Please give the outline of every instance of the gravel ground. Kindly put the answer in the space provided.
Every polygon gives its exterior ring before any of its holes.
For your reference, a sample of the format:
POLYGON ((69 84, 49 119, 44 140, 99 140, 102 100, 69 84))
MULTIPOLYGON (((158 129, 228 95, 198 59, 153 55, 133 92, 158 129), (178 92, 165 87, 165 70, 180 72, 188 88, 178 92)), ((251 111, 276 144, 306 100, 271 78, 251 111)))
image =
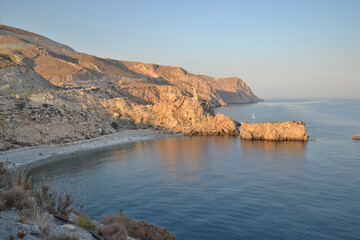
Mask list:
POLYGON ((73 226, 74 230, 64 227, 65 224, 50 214, 44 214, 41 219, 33 220, 26 218, 24 222, 20 222, 21 217, 16 210, 11 210, 7 211, 0 211, 0 239, 10 239, 11 235, 16 239, 18 239, 18 233, 24 232, 26 237, 22 238, 26 240, 31 240, 46 239, 46 235, 39 230, 46 226, 47 231, 46 232, 48 236, 60 237, 61 236, 72 236, 73 234, 77 235, 79 239, 86 240, 92 240, 94 239, 88 231, 78 226, 73 226))
MULTIPOLYGON (((74 235, 78 237, 81 240, 96 240, 88 231, 78 226, 63 222, 54 217, 52 214, 44 213, 39 219, 33 220, 26 218, 22 217, 18 214, 17 210, 13 209, 14 210, 0 211, 0 240, 6 240, 11 239, 11 235, 16 239, 20 239, 18 236, 19 233, 25 233, 24 240, 33 240, 48 239, 50 235, 52 237, 49 239, 57 239, 60 237, 66 236, 70 237, 74 235), (22 222, 20 221, 22 218, 22 222)), ((73 215, 69 218, 73 220, 77 217, 73 215)), ((135 240, 134 238, 128 237, 128 240, 135 240)), ((95 220, 93 224, 98 224, 95 220)))

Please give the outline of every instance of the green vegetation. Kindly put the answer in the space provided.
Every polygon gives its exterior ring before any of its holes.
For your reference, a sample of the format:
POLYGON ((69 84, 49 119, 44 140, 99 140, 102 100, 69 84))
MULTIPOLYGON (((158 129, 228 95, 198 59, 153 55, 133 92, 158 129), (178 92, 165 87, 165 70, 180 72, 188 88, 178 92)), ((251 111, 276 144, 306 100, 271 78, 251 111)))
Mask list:
POLYGON ((116 122, 112 122, 111 125, 113 128, 117 130, 118 128, 118 124, 116 122))
POLYGON ((17 103, 15 104, 16 108, 20 109, 21 110, 25 108, 26 104, 25 102, 19 102, 21 103, 17 103))
POLYGON ((31 92, 26 92, 22 95, 26 98, 30 98, 33 93, 31 92))
POLYGON ((94 227, 93 223, 90 217, 87 216, 83 214, 78 214, 80 215, 76 218, 75 223, 79 226, 85 229, 93 229, 94 227))

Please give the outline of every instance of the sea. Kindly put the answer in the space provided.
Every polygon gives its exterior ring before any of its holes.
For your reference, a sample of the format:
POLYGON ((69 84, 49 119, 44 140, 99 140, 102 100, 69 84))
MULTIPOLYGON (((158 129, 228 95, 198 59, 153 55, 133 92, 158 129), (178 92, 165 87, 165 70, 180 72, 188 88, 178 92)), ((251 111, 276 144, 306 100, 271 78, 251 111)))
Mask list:
POLYGON ((237 137, 225 136, 182 136, 127 144, 64 156, 49 162, 34 166, 30 171, 36 183, 44 182, 58 191, 71 191, 78 196, 78 203, 84 205, 82 212, 96 219, 100 219, 103 214, 118 213, 121 208, 127 215, 168 229, 176 235, 177 239, 354 239, 360 239, 360 140, 352 140, 353 135, 360 135, 360 99, 271 99, 255 104, 240 104, 215 109, 217 113, 221 112, 239 121, 259 122, 297 120, 305 122, 310 141, 306 142, 292 141, 286 142, 241 140, 237 137))

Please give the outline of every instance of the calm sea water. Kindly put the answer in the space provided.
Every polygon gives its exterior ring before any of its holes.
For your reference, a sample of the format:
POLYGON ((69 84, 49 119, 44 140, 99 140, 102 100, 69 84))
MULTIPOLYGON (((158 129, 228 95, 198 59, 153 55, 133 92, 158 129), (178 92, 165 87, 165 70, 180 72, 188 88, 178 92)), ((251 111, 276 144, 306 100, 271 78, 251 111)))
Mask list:
POLYGON ((79 201, 85 205, 84 212, 94 218, 100 218, 103 213, 111 214, 123 208, 127 215, 164 227, 175 233, 178 239, 360 239, 360 141, 351 140, 352 135, 360 134, 360 99, 310 99, 305 100, 271 100, 261 103, 220 108, 215 111, 224 113, 238 120, 253 121, 296 120, 305 121, 309 136, 316 141, 305 142, 289 142, 245 141, 235 137, 178 137, 131 144, 77 154, 33 168, 31 172, 38 180, 44 177, 51 185, 56 175, 56 187, 69 189, 74 185, 82 192, 79 201), (257 119, 250 119, 253 113, 257 119))

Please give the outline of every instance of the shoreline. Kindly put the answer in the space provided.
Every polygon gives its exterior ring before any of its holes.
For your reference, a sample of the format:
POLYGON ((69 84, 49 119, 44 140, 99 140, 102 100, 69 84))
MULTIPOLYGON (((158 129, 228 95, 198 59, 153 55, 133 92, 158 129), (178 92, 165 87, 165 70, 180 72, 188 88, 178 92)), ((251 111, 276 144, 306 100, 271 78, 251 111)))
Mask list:
POLYGON ((152 129, 143 129, 139 130, 127 130, 108 135, 104 135, 99 137, 90 139, 61 144, 45 145, 29 147, 25 147, 17 149, 13 149, 0 152, 0 162, 5 162, 8 169, 22 168, 61 156, 82 152, 99 148, 107 147, 129 143, 159 139, 178 136, 183 136, 183 134, 171 133, 163 133, 160 131, 152 129))

